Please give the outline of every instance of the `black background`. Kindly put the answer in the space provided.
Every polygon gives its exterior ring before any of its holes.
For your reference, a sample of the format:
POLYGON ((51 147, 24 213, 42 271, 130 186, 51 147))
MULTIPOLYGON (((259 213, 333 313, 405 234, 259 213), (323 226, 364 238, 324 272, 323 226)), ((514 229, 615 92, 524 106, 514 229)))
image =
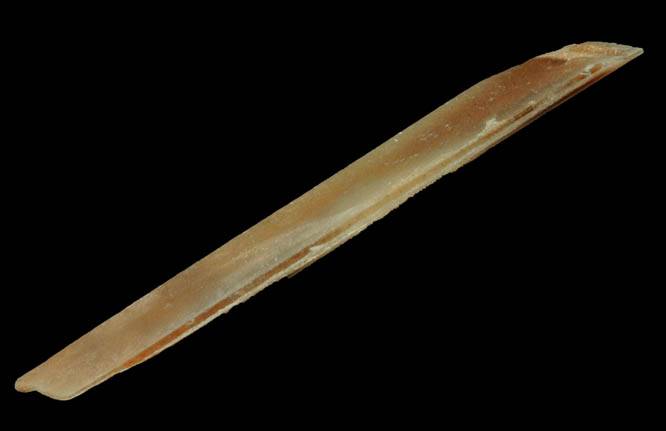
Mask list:
POLYGON ((364 412, 363 418, 430 417, 446 422, 449 417, 465 414, 471 421, 543 411, 542 418, 587 408, 594 399, 614 400, 635 390, 651 357, 652 297, 660 281, 645 278, 642 241, 658 242, 643 231, 659 195, 643 194, 652 171, 636 169, 652 156, 655 135, 645 129, 650 100, 657 91, 651 81, 655 41, 642 23, 647 16, 560 15, 548 22, 542 12, 512 17, 511 11, 461 11, 433 9, 394 9, 390 17, 355 10, 157 11, 35 11, 17 16, 19 27, 10 40, 15 56, 9 117, 10 142, 4 159, 8 249, 7 347, 4 385, 21 416, 42 412, 79 418, 82 411, 110 420, 117 417, 156 421, 185 416, 201 422, 318 412, 322 423, 364 412), (646 53, 467 165, 435 183, 357 237, 291 279, 281 280, 154 358, 65 403, 11 391, 14 380, 121 309, 480 80, 543 53, 586 40, 601 40, 643 47, 646 53))

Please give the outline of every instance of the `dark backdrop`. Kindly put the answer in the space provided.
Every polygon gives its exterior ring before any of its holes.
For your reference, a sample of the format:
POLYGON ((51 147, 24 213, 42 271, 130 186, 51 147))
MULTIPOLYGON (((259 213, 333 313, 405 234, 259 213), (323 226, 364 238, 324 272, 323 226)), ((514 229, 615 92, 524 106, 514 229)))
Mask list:
POLYGON ((480 80, 543 53, 592 39, 644 47, 645 54, 487 152, 479 159, 435 183, 357 237, 291 279, 282 280, 149 361, 115 377, 65 405, 36 394, 10 394, 20 411, 87 411, 145 416, 200 415, 213 421, 276 414, 295 416, 314 409, 323 423, 359 411, 385 418, 403 416, 497 418, 527 410, 553 416, 548 407, 573 412, 599 396, 611 398, 632 386, 651 343, 643 337, 653 318, 648 305, 656 283, 641 276, 648 261, 635 262, 655 195, 645 198, 641 163, 651 156, 655 136, 644 129, 654 88, 649 77, 657 51, 642 18, 581 16, 545 20, 542 12, 509 20, 498 11, 457 12, 437 9, 397 10, 388 18, 353 11, 283 11, 290 19, 263 9, 248 15, 230 11, 83 13, 82 18, 53 19, 50 10, 26 15, 16 38, 15 78, 8 126, 14 129, 6 158, 7 234, 12 238, 7 282, 11 362, 3 384, 10 389, 15 379, 149 291, 480 80))

